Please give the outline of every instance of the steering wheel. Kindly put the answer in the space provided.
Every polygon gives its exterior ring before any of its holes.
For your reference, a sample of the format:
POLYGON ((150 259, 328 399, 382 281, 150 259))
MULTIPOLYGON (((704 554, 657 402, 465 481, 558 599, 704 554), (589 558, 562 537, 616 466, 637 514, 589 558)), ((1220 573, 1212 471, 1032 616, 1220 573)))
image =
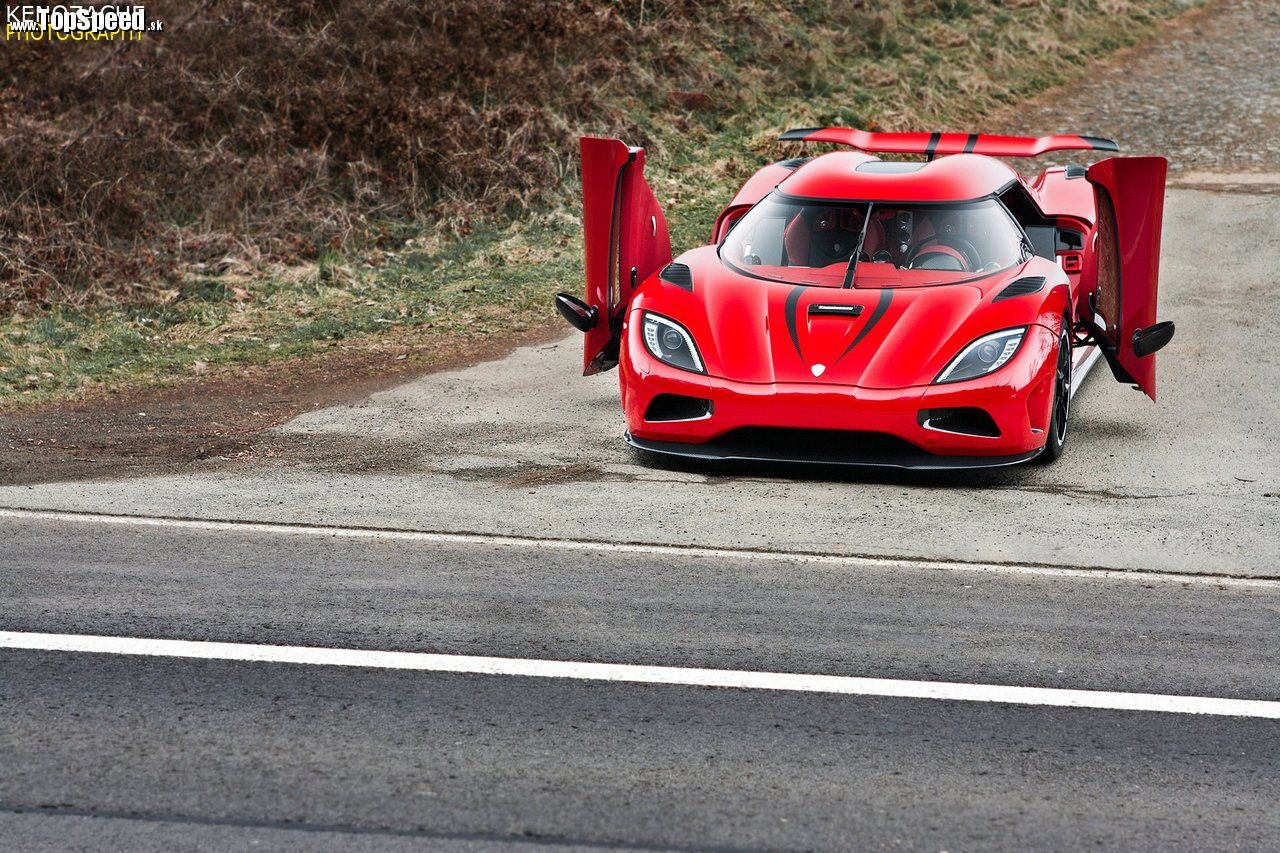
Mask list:
POLYGON ((973 244, 964 238, 952 235, 945 235, 945 240, 935 234, 924 238, 912 253, 908 265, 911 269, 943 269, 967 272, 980 266, 981 255, 973 244), (919 262, 931 255, 935 256, 929 264, 942 263, 938 256, 952 257, 960 262, 961 267, 957 270, 950 267, 936 266, 922 266, 919 262))
POLYGON ((954 272, 969 272, 964 257, 957 249, 944 245, 938 245, 920 250, 911 260, 909 268, 914 269, 932 270, 954 272))

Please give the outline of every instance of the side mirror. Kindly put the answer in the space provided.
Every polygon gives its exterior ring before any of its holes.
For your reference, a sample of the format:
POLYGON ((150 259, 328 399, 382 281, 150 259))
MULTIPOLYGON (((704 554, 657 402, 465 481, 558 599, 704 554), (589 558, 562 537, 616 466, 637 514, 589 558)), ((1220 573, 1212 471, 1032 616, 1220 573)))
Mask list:
POLYGON ((1170 321, 1162 321, 1134 332, 1132 339, 1134 354, 1138 357, 1143 357, 1153 354, 1165 346, 1172 339, 1175 329, 1174 323, 1170 321))
POLYGON ((596 325, 598 310, 577 297, 564 293, 558 293, 555 298, 555 305, 557 310, 570 325, 582 332, 586 333, 596 325))

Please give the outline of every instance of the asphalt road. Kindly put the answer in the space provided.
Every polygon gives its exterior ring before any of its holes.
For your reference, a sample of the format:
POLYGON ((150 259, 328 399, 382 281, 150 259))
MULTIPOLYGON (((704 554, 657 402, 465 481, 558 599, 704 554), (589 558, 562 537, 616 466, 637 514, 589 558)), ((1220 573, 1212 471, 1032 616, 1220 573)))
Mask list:
MULTIPOLYGON (((0 744, 0 830, 16 849, 162 849, 231 848, 340 849, 566 847, 786 849, 1079 847, 1266 848, 1280 840, 1280 724, 1273 720, 344 668, 8 650, 0 650, 3 735, 0 744)), ((157 528, 7 517, 0 533, 0 593, 7 630, 398 650, 1265 699, 1280 699, 1275 633, 1280 583, 1192 581, 1161 577, 1066 576, 801 562, 797 560, 562 551, 547 547, 338 538, 321 533, 157 528)))
POLYGON ((794 560, 562 551, 544 547, 335 538, 324 534, 160 529, 6 518, 0 542, 7 570, 1 581, 6 630, 373 649, 884 677, 1280 700, 1280 652, 1273 643, 1280 620, 1280 582, 1190 583, 1180 578, 1072 577, 859 565, 817 565, 794 560))

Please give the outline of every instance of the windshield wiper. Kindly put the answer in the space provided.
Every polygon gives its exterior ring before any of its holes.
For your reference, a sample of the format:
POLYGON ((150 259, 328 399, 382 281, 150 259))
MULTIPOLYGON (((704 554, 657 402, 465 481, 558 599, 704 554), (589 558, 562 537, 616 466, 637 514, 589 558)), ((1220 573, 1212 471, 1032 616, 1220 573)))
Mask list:
POLYGON ((873 208, 873 202, 868 204, 859 238, 846 269, 842 288, 848 289, 852 287, 860 257, 866 237, 873 208))

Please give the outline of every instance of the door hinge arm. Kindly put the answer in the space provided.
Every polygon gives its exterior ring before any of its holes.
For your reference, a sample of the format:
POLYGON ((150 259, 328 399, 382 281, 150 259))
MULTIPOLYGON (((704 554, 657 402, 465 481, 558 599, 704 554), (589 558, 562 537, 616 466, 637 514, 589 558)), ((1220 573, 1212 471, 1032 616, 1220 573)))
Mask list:
POLYGON ((1082 322, 1077 322, 1071 328, 1072 341, 1073 347, 1097 346, 1105 353, 1112 353, 1115 349, 1107 342, 1097 337, 1091 327, 1082 322))

